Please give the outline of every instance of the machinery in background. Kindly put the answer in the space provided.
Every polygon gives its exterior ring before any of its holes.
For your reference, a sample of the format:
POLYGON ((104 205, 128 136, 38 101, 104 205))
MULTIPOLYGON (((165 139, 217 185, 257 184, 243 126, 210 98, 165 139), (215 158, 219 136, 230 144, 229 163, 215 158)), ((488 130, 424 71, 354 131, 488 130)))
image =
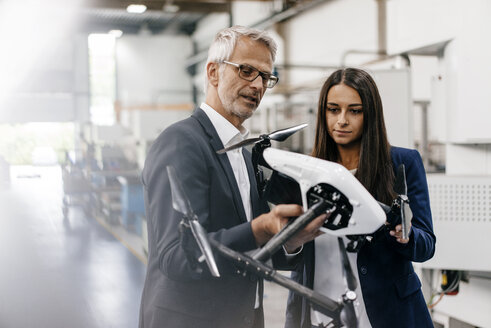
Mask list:
POLYGON ((85 166, 87 165, 81 158, 84 156, 75 156, 75 151, 67 152, 65 158, 65 162, 61 164, 62 173, 63 189, 62 210, 64 218, 67 218, 69 214, 69 206, 81 206, 85 214, 90 214, 90 199, 91 185, 85 173, 85 166))
POLYGON ((86 215, 102 219, 113 226, 121 224, 128 230, 142 236, 142 221, 144 214, 143 193, 138 165, 132 155, 133 151, 126 142, 129 132, 120 126, 101 127, 97 126, 86 126, 82 134, 80 142, 80 150, 67 155, 67 159, 62 167, 64 196, 63 201, 63 212, 66 218, 70 206, 82 206, 86 215))

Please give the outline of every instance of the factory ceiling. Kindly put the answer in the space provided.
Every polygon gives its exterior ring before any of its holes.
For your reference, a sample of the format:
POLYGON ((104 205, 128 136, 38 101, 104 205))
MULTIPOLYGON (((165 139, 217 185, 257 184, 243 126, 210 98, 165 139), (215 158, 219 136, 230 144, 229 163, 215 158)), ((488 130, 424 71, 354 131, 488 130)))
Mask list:
POLYGON ((84 8, 79 16, 80 22, 80 29, 85 32, 92 33, 106 33, 110 30, 118 29, 122 31, 126 34, 132 34, 147 31, 154 34, 164 32, 175 34, 190 34, 194 32, 197 22, 204 17, 206 13, 189 12, 167 13, 161 10, 148 10, 144 13, 140 14, 128 13, 125 9, 103 8, 84 8))
MULTIPOLYGON (((126 33, 137 33, 143 29, 155 33, 186 34, 188 35, 194 32, 197 22, 210 13, 231 13, 231 3, 235 0, 145 0, 141 1, 119 0, 85 0, 79 17, 81 23, 80 27, 85 31, 90 33, 97 32, 106 32, 112 29, 119 29, 126 33), (139 14, 129 13, 126 10, 129 4, 144 4, 148 9, 143 13, 139 14)), ((281 1, 283 8, 293 5, 302 1, 290 0, 281 1)), ((254 1, 273 2, 270 0, 256 0, 254 1)))

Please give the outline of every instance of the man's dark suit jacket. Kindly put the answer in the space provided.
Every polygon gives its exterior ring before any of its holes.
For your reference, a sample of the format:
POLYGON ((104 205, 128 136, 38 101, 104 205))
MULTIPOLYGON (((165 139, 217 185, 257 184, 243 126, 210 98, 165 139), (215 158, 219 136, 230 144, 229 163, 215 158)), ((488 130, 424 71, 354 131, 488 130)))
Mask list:
MULTIPOLYGON (((250 224, 247 220, 239 191, 227 154, 216 154, 217 150, 222 149, 223 145, 215 129, 206 114, 199 107, 190 117, 169 127, 155 140, 148 153, 142 175, 145 192, 145 204, 148 223, 148 236, 149 248, 147 274, 141 302, 140 317, 140 328, 173 327, 171 328, 203 327, 212 328, 251 327, 254 316, 254 308, 258 279, 252 276, 244 277, 236 272, 235 268, 226 260, 218 256, 216 258, 221 277, 213 278, 206 269, 202 275, 192 270, 179 241, 178 226, 182 216, 173 209, 171 201, 171 194, 166 166, 170 165, 174 167, 199 221, 208 232, 209 236, 235 250, 243 252, 252 250, 257 248, 250 224)), ((243 150, 251 184, 251 197, 253 218, 268 211, 267 205, 259 200, 249 152, 243 150)))
MULTIPOLYGON (((435 251, 436 238, 433 232, 432 220, 426 176, 421 158, 418 151, 396 147, 391 147, 391 154, 394 170, 402 163, 405 164, 408 190, 408 196, 413 216, 409 244, 400 244, 384 229, 379 231, 370 243, 366 243, 359 251, 357 259, 357 266, 364 302, 370 323, 374 328, 383 327, 434 327, 421 291, 421 283, 413 268, 411 261, 422 262, 431 258, 435 251)), ((311 328, 310 307, 303 298, 290 293, 288 302, 285 328, 311 328)), ((292 273, 292 279, 312 289, 314 284, 315 261, 323 261, 319 256, 314 254, 315 249, 314 242, 306 243, 303 250, 303 263, 299 263, 297 270, 292 273)))

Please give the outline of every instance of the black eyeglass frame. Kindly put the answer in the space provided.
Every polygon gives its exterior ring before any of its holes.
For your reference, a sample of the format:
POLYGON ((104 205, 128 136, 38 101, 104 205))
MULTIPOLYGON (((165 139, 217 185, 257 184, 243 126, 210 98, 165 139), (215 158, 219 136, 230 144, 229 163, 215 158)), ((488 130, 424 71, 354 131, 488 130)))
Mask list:
POLYGON ((224 60, 223 63, 228 64, 234 66, 238 68, 238 73, 239 77, 247 81, 251 82, 255 80, 258 76, 261 76, 264 85, 268 88, 272 88, 278 83, 279 79, 278 77, 272 74, 265 72, 260 71, 256 68, 252 66, 245 64, 239 64, 227 61, 224 60), (254 77, 250 78, 249 78, 242 76, 243 70, 245 68, 251 69, 254 72, 256 72, 254 77))

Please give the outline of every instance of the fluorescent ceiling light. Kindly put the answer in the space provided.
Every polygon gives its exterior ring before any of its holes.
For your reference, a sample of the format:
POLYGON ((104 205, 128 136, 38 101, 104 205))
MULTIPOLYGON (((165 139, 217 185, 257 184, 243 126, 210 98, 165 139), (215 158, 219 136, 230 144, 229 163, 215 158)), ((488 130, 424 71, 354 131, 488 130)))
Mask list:
POLYGON ((145 5, 141 4, 130 4, 127 8, 127 12, 131 13, 135 13, 140 14, 145 12, 147 8, 145 5))
POLYGON ((165 4, 163 7, 163 11, 167 13, 177 13, 179 11, 180 7, 177 5, 170 3, 172 4, 165 4))
POLYGON ((123 31, 119 30, 111 30, 107 33, 111 35, 112 35, 116 38, 118 38, 122 36, 123 35, 123 31))

